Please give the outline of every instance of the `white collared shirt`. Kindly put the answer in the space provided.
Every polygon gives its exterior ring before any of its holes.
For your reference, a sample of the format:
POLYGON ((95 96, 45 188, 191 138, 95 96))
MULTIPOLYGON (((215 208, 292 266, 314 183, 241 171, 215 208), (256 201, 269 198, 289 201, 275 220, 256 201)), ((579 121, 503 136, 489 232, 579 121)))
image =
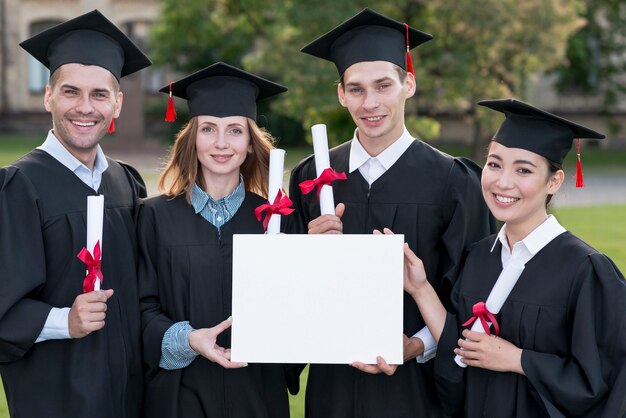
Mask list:
MULTIPOLYGON (((351 144, 349 160, 349 172, 351 173, 358 169, 361 174, 370 186, 374 182, 396 163, 399 159, 415 140, 410 134, 405 126, 403 134, 376 157, 370 156, 359 141, 357 134, 358 130, 355 131, 351 144)), ((424 345, 424 352, 415 358, 418 363, 424 363, 433 358, 436 354, 437 344, 434 338, 426 326, 412 336, 421 339, 424 345)))
MULTIPOLYGON (((100 186, 103 172, 108 168, 108 163, 101 147, 97 145, 93 172, 69 152, 50 130, 45 141, 38 149, 43 150, 70 170, 83 182, 88 186, 97 191, 100 186)), ((43 328, 35 343, 53 339, 65 339, 70 338, 68 321, 70 309, 69 307, 61 308, 53 307, 49 313, 43 328)))
POLYGON ((86 166, 69 152, 56 137, 51 129, 44 143, 37 148, 46 152, 70 170, 82 181, 88 186, 97 191, 100 186, 102 175, 109 166, 103 151, 98 144, 96 148, 96 155, 93 172, 86 166))
POLYGON ((356 129, 351 143, 349 162, 349 172, 351 173, 358 169, 370 186, 396 162, 415 140, 405 127, 402 136, 395 141, 379 154, 375 157, 370 156, 359 141, 357 135, 356 129))
POLYGON ((552 214, 544 222, 537 227, 522 240, 514 244, 511 251, 506 236, 506 224, 501 228, 491 249, 492 253, 495 248, 497 242, 500 241, 502 245, 501 256, 501 260, 504 268, 513 256, 522 263, 525 264, 529 261, 542 249, 555 238, 566 231, 566 230, 552 214))

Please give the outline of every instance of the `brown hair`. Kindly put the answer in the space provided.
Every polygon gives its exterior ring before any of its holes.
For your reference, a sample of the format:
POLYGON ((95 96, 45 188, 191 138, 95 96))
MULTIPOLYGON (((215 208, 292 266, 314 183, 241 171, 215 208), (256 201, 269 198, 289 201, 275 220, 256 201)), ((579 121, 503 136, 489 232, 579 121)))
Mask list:
MULTIPOLYGON (((403 84, 408 74, 408 72, 396 64, 392 64, 397 73, 399 78, 400 83, 403 84)), ((337 82, 341 85, 342 91, 343 89, 345 92, 344 77, 343 73, 340 77, 339 82, 337 82)))
MULTIPOLYGON (((54 88, 60 76, 61 71, 63 67, 64 66, 61 66, 51 74, 50 75, 48 83, 52 89, 53 88, 54 88)), ((120 89, 120 83, 119 81, 113 74, 109 72, 110 77, 114 88, 114 92, 117 93, 120 89)))
MULTIPOLYGON (((191 118, 187 124, 177 134, 175 142, 170 152, 169 159, 159 181, 159 191, 169 197, 175 197, 185 193, 187 202, 191 204, 192 184, 196 184, 206 190, 204 178, 201 174, 200 163, 197 157, 196 142, 198 127, 198 116, 191 118)), ((271 134, 266 129, 258 127, 254 120, 247 118, 252 153, 248 154, 240 168, 240 172, 243 177, 246 190, 267 197, 267 185, 269 173, 269 154, 275 141, 271 134)))

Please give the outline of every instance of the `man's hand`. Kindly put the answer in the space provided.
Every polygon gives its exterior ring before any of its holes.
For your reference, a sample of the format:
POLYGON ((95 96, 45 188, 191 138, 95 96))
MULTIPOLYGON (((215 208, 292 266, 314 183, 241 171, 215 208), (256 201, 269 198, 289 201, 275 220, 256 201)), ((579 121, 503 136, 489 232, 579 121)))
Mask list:
POLYGON ((77 296, 70 310, 68 317, 68 325, 70 337, 75 338, 82 338, 95 331, 99 330, 104 327, 107 307, 106 301, 114 294, 113 288, 102 291, 94 291, 77 296))
POLYGON ((419 338, 415 337, 410 338, 403 334, 404 346, 403 352, 404 354, 404 362, 414 359, 420 355, 424 352, 424 345, 423 341, 419 338))
POLYGON ((211 328, 205 328, 192 331, 189 335, 189 345, 194 351, 211 361, 219 364, 225 368, 239 368, 247 366, 247 363, 230 361, 231 355, 231 350, 223 348, 216 343, 217 338, 221 333, 232 325, 232 318, 229 318, 219 324, 211 328))
POLYGON ((340 218, 344 215, 345 207, 344 203, 340 203, 336 206, 335 215, 322 215, 308 223, 308 234, 343 234, 343 225, 340 218))
POLYGON ((393 375, 397 369, 398 365, 389 365, 381 356, 377 356, 377 364, 367 364, 359 362, 355 362, 350 365, 364 372, 372 374, 378 374, 383 373, 389 376, 393 375))

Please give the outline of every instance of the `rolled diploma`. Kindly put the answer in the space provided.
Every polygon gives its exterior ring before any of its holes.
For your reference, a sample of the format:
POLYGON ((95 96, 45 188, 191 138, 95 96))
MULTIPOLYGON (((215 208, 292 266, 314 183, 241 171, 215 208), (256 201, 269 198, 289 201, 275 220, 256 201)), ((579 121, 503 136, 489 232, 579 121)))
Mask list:
MULTIPOLYGON (((103 247, 102 239, 103 229, 104 201, 104 195, 99 195, 97 196, 87 196, 87 227, 86 248, 93 256, 95 244, 99 241, 100 243, 101 257, 102 259, 103 247)), ((100 279, 97 278, 94 285, 94 290, 100 290, 100 279)))
MULTIPOLYGON (((324 170, 330 167, 328 145, 326 125, 322 124, 317 124, 312 126, 312 137, 317 177, 319 177, 324 170)), ((320 191, 319 198, 321 215, 329 214, 334 215, 335 213, 335 207, 333 194, 331 186, 323 185, 320 191)))
MULTIPOLYGON (((509 295, 522 273, 525 267, 525 265, 514 258, 512 258, 500 274, 489 295, 485 304, 488 311, 495 315, 498 314, 509 295)), ((471 327, 471 331, 485 333, 480 319, 476 319, 471 327)), ((456 355, 454 361, 461 367, 466 367, 468 366, 460 361, 463 356, 456 355)))
MULTIPOLYGON (((284 163, 285 151, 281 149, 272 149, 270 152, 268 189, 268 200, 270 204, 273 204, 279 190, 282 190, 283 181, 284 163)), ((281 219, 281 214, 272 214, 268 224, 267 233, 270 234, 276 234, 280 233, 281 219)))

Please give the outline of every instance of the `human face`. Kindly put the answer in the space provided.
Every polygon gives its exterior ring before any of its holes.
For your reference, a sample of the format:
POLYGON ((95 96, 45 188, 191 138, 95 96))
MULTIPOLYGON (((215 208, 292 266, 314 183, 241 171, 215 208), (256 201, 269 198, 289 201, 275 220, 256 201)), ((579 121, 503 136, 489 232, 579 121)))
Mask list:
POLYGON ((198 117, 198 129, 196 139, 196 146, 198 157, 206 184, 208 185, 214 182, 218 182, 222 185, 232 185, 233 190, 239 182, 240 168, 248 154, 252 152, 252 148, 247 120, 245 116, 232 116, 220 118, 212 116, 202 115, 198 117))
POLYGON ((531 232, 547 218, 545 203, 548 194, 554 194, 561 186, 564 176, 563 171, 559 170, 556 174, 550 173, 548 162, 545 158, 533 152, 518 148, 510 148, 496 142, 492 142, 489 148, 486 164, 483 170, 481 180, 483 196, 487 205, 496 219, 507 223, 507 230, 514 229, 519 234, 521 239, 531 232))
POLYGON ((404 129, 404 108, 406 99, 414 95, 415 89, 415 79, 410 72, 402 83, 394 64, 384 61, 373 61, 371 62, 360 62, 352 65, 343 73, 343 87, 338 85, 338 94, 340 103, 348 109, 358 129, 358 138, 367 150, 368 146, 382 150, 399 138, 402 134, 404 129))
POLYGON ((99 66, 86 65, 71 63, 62 66, 56 71, 61 73, 53 75, 56 79, 53 86, 47 84, 44 99, 44 107, 52 114, 54 134, 71 153, 84 163, 91 158, 91 163, 95 157, 95 148, 102 137, 106 134, 113 117, 117 118, 121 111, 123 96, 115 79, 109 71, 99 66))

